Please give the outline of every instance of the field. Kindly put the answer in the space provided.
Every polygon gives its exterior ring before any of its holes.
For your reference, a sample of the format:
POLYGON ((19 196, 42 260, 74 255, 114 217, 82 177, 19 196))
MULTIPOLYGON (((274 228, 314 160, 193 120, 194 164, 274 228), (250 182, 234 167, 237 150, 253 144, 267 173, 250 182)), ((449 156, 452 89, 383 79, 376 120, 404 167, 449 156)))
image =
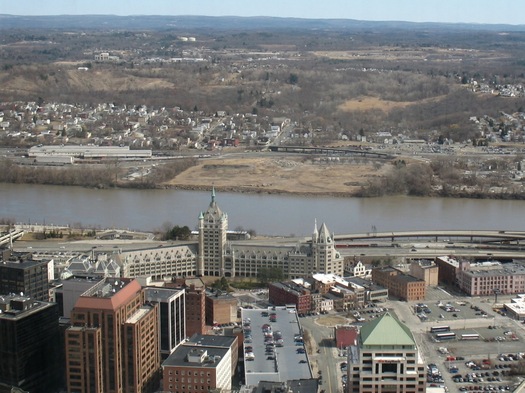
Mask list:
POLYGON ((212 185, 223 191, 274 193, 314 194, 333 195, 349 195, 355 193, 370 180, 385 173, 389 167, 388 163, 376 164, 359 160, 345 162, 339 161, 294 159, 271 156, 258 158, 219 158, 200 161, 198 165, 187 170, 165 185, 188 189, 208 189, 212 185))

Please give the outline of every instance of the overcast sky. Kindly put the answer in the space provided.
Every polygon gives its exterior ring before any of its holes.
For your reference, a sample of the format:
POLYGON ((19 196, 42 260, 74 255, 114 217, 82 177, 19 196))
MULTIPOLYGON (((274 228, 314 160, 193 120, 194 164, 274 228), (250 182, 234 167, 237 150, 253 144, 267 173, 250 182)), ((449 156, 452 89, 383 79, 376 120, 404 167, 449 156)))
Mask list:
POLYGON ((266 16, 312 18, 339 18, 365 20, 432 22, 502 23, 511 24, 525 24, 525 0, 519 0, 44 0, 0 0, 0 14, 26 15, 99 14, 130 15, 197 15, 220 16, 230 15, 237 16, 266 16))

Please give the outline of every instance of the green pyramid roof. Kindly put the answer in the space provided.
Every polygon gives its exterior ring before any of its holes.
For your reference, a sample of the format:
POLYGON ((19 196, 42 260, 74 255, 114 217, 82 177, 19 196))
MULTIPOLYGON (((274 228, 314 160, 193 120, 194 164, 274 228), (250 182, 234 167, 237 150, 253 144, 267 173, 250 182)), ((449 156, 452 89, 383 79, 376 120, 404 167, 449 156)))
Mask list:
POLYGON ((363 346, 415 346, 416 344, 412 334, 409 329, 405 325, 401 323, 389 313, 385 313, 384 315, 362 326, 360 333, 361 341, 363 346))

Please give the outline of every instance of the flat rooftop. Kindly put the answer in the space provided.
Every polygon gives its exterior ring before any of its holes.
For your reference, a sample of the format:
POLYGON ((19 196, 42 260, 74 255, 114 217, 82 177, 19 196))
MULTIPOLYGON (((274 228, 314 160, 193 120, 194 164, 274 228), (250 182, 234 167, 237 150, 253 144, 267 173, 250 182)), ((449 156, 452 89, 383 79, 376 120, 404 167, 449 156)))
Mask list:
POLYGON ((154 308, 150 306, 142 306, 142 307, 138 309, 135 313, 126 320, 126 323, 134 324, 138 322, 147 314, 154 308))
POLYGON ((229 350, 229 348, 215 347, 200 347, 181 345, 161 364, 164 366, 191 367, 200 366, 198 367, 216 368, 220 362, 220 360, 224 358, 229 350), (192 362, 188 361, 188 354, 192 354, 196 349, 206 351, 206 355, 202 362, 192 362))
POLYGON ((303 344, 295 340, 296 335, 303 336, 295 308, 288 308, 276 305, 275 310, 271 306, 267 309, 242 309, 243 330, 245 328, 245 336, 243 352, 243 357, 247 346, 251 346, 254 356, 253 360, 245 360, 245 380, 247 386, 256 386, 261 381, 273 381, 277 382, 293 380, 310 379, 312 376, 307 353, 300 353, 304 348, 303 344), (283 341, 282 347, 274 346, 274 355, 266 352, 265 336, 263 330, 263 325, 269 325, 273 334, 279 331, 283 341), (269 315, 275 313, 276 321, 271 323, 269 315), (246 339, 247 329, 251 330, 251 339, 246 339))
POLYGON ((179 294, 184 290, 180 289, 168 288, 152 287, 145 287, 145 295, 148 300, 163 301, 165 302, 169 300, 173 297, 179 294))
POLYGON ((219 347, 230 348, 237 338, 236 336, 207 335, 194 334, 188 341, 183 344, 186 345, 193 345, 205 347, 219 347))
POLYGON ((504 264, 485 265, 481 264, 471 265, 469 270, 464 272, 464 274, 480 277, 481 276, 509 276, 521 274, 525 274, 525 266, 520 264, 512 263, 506 263, 504 264))

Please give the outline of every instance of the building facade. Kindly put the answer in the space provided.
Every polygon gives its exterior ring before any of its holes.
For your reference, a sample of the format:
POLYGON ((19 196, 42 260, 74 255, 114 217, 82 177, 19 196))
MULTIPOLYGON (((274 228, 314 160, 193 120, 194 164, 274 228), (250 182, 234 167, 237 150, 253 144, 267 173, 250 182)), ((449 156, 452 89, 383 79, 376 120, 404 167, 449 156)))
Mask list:
POLYGON ((159 307, 159 326, 160 350, 163 360, 172 353, 179 344, 185 340, 187 336, 186 331, 186 308, 185 306, 186 298, 184 289, 154 288, 145 288, 145 301, 158 303, 159 307))
POLYGON ((274 282, 269 284, 269 302, 274 305, 281 306, 285 306, 290 304, 294 304, 298 314, 305 314, 313 309, 311 291, 292 281, 288 281, 286 282, 274 282))
POLYGON ((412 276, 408 275, 397 269, 388 266, 386 267, 372 269, 372 281, 388 289, 390 295, 397 297, 401 300, 410 301, 424 300, 426 296, 426 286, 425 281, 412 276))
POLYGON ((143 276, 151 277, 155 279, 163 279, 169 277, 195 276, 197 273, 197 247, 193 244, 175 246, 159 247, 152 249, 145 249, 124 251, 116 256, 117 263, 122 267, 122 277, 133 278, 143 276))
POLYGON ((415 260, 410 263, 410 274, 415 277, 424 281, 427 286, 438 286, 438 275, 439 269, 437 265, 433 261, 425 260, 415 260))
POLYGON ((198 287, 194 285, 189 285, 191 286, 185 289, 186 295, 186 334, 191 337, 195 334, 203 334, 205 331, 205 287, 198 287))
POLYGON ((224 391, 229 391, 232 387, 232 378, 234 374, 238 356, 238 342, 236 337, 220 336, 211 336, 195 335, 187 342, 177 348, 162 364, 163 384, 163 392, 173 393, 224 391))
POLYGON ((388 313, 379 318, 367 323, 362 326, 357 343, 348 347, 348 383, 346 391, 350 393, 422 393, 426 391, 426 368, 421 359, 413 336, 409 329, 388 313))
POLYGON ((0 383, 14 388, 18 388, 33 393, 46 393, 54 391, 60 386, 60 374, 64 368, 60 363, 60 350, 59 315, 57 304, 38 301, 25 296, 14 295, 0 296, 0 383))
POLYGON ((66 362, 66 380, 68 393, 96 393, 153 392, 158 386, 158 377, 160 368, 159 329, 158 305, 145 304, 145 294, 137 280, 106 278, 80 296, 71 313, 71 327, 67 329, 65 334, 66 362))
POLYGON ((229 323, 237 321, 237 314, 238 302, 237 298, 225 291, 217 290, 211 290, 206 292, 205 302, 206 322, 209 325, 229 323))
POLYGON ((461 290, 471 296, 481 296, 494 295, 494 293, 503 294, 512 294, 525 293, 525 268, 523 265, 514 263, 484 262, 473 264, 466 262, 461 262, 458 274, 458 283, 461 290))
POLYGON ((198 266, 197 271, 198 275, 213 276, 223 277, 228 272, 232 272, 231 260, 225 265, 225 248, 227 239, 228 219, 227 214, 222 212, 215 200, 215 191, 213 188, 212 193, 211 201, 207 210, 200 213, 198 221, 199 235, 199 247, 198 266))
POLYGON ((3 258, 0 264, 0 295, 12 293, 29 297, 36 300, 43 301, 49 301, 50 297, 49 292, 50 288, 49 281, 49 264, 52 262, 48 260, 40 261, 36 261, 28 260, 26 254, 25 256, 13 254, 8 250, 3 254, 3 258))

